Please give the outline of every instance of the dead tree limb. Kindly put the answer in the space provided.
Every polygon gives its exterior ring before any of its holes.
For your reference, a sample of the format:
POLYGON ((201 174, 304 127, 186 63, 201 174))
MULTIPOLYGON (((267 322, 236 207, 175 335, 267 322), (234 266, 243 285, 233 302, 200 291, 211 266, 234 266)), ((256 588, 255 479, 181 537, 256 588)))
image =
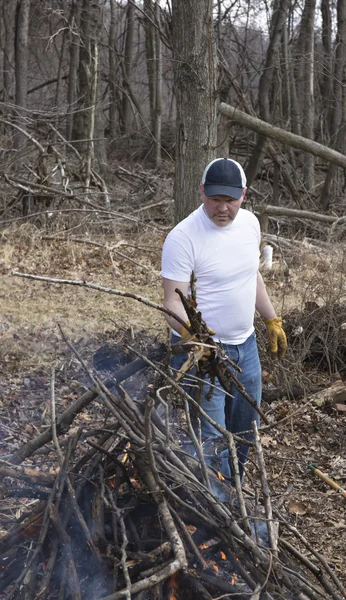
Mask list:
POLYGON ((218 108, 219 112, 230 118, 230 120, 251 130, 286 144, 324 159, 345 169, 346 167, 346 156, 319 143, 287 131, 281 128, 273 126, 262 120, 252 116, 232 106, 225 103, 221 103, 218 108))

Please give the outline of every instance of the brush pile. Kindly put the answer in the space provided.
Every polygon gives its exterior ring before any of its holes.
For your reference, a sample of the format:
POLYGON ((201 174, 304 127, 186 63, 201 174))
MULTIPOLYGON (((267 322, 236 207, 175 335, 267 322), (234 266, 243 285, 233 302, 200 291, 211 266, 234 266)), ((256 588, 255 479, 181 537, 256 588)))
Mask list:
MULTIPOLYGON (((277 600, 283 598, 319 600, 323 598, 341 600, 346 597, 344 588, 328 564, 290 523, 272 507, 261 443, 255 426, 254 431, 258 476, 262 486, 262 498, 242 490, 237 467, 235 440, 227 431, 212 448, 213 461, 195 436, 189 418, 187 394, 159 362, 167 349, 160 347, 123 367, 108 380, 102 380, 89 371, 93 385, 61 415, 56 415, 53 372, 51 390, 51 426, 36 438, 24 445, 8 461, 0 460, 0 473, 10 496, 36 499, 30 512, 21 517, 0 540, 0 595, 2 599, 116 600, 122 598, 138 600, 204 600, 222 598, 277 600), (101 430, 90 429, 90 437, 78 430, 68 434, 70 427, 80 412, 97 399, 106 407, 108 416, 101 430), (155 371, 160 377, 148 385, 140 398, 132 398, 122 383, 139 370, 141 374, 155 371), (180 396, 185 412, 186 429, 183 440, 171 422, 171 414, 172 391, 180 396), (56 468, 44 472, 24 464, 36 452, 56 452, 58 463, 56 468), (234 475, 233 488, 219 471, 219 445, 229 451, 234 475), (297 548, 284 538, 285 529, 297 537, 297 548)), ((197 345, 193 352, 201 352, 197 345)))

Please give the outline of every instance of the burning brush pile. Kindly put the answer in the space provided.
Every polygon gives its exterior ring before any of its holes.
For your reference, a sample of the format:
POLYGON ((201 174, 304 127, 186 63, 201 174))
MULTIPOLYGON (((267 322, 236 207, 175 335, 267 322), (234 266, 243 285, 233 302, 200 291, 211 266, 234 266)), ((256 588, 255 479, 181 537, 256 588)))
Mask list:
MULTIPOLYGON (((162 357, 168 351, 161 347, 119 368, 109 379, 102 379, 89 371, 93 385, 62 414, 56 414, 54 373, 51 386, 51 427, 23 446, 8 461, 0 460, 0 472, 7 486, 20 491, 19 495, 36 500, 30 512, 20 518, 0 540, 0 597, 4 599, 117 600, 121 598, 139 600, 206 600, 223 598, 276 600, 286 598, 301 600, 341 599, 346 597, 342 585, 324 559, 310 547, 302 535, 272 507, 258 431, 254 429, 258 473, 262 486, 262 497, 258 499, 241 487, 236 457, 236 440, 226 431, 219 440, 229 453, 233 471, 232 485, 218 473, 218 448, 208 444, 215 456, 214 464, 206 455, 191 426, 188 407, 189 398, 170 371, 162 365, 162 357), (92 431, 89 438, 85 430, 69 434, 69 429, 82 410, 95 401, 103 403, 108 416, 101 429, 92 431), (44 472, 25 465, 27 459, 44 450, 56 453, 59 464, 55 471, 44 472), (171 401, 174 392, 180 397, 186 430, 184 440, 180 440, 171 420, 171 401), (141 398, 131 396, 125 384, 129 377, 139 379, 151 372, 159 373, 146 387, 141 398), (281 536, 286 529, 297 538, 297 548, 281 536)), ((221 381, 227 380, 227 366, 215 355, 212 361, 202 360, 203 368, 214 368, 221 381)), ((193 353, 200 352, 198 344, 188 358, 193 361, 193 353)))

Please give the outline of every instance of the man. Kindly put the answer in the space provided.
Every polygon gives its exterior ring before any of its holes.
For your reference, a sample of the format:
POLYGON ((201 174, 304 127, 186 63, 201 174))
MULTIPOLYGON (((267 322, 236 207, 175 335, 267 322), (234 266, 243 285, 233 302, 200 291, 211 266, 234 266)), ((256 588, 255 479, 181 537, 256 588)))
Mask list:
MULTIPOLYGON (((282 359, 288 346, 281 319, 277 317, 259 270, 260 227, 257 218, 250 212, 241 208, 246 192, 246 177, 240 163, 227 158, 218 158, 207 165, 200 186, 202 205, 174 228, 168 235, 164 244, 162 256, 162 270, 165 306, 187 322, 187 316, 175 289, 179 288, 184 295, 188 296, 190 277, 193 270, 196 278, 196 299, 198 309, 207 325, 215 332, 213 339, 222 346, 226 353, 242 370, 237 376, 249 395, 260 405, 261 399, 261 371, 254 327, 254 314, 257 309, 267 327, 272 353, 282 359)), ((205 384, 200 405, 212 419, 233 433, 250 430, 252 421, 258 421, 258 413, 236 389, 230 399, 223 391, 214 389, 211 400, 206 399, 205 395, 210 388, 205 384)), ((203 439, 221 435, 212 425, 202 418, 201 429, 203 439)), ((166 317, 176 336, 186 336, 188 331, 172 318, 166 317)), ((248 445, 238 445, 239 468, 242 474, 248 451, 248 445)))

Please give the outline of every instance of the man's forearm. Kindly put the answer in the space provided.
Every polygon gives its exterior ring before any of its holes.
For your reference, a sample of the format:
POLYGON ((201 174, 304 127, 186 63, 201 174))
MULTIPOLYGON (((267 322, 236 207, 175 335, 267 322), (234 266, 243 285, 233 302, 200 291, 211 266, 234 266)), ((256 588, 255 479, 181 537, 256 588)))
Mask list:
MULTIPOLYGON (((186 313, 181 303, 181 302, 171 305, 165 305, 165 307, 173 312, 178 316, 185 322, 189 321, 188 320, 186 313)), ((176 331, 180 335, 181 335, 182 329, 182 325, 172 317, 168 315, 165 315, 166 320, 170 327, 176 331)))
POLYGON ((258 273, 257 280, 256 306, 256 309, 259 313, 263 319, 271 319, 276 317, 276 313, 268 295, 263 279, 260 273, 258 273))

